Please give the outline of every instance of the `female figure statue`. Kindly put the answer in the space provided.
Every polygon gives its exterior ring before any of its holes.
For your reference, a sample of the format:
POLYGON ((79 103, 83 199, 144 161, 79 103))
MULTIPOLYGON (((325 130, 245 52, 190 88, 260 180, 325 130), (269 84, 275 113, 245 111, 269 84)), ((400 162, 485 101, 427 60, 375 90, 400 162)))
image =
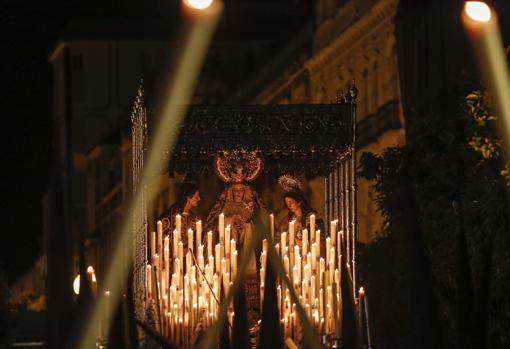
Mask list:
MULTIPOLYGON (((248 246, 255 237, 255 221, 260 215, 260 211, 265 210, 265 206, 258 194, 248 183, 253 180, 261 173, 263 165, 261 158, 257 157, 256 153, 242 150, 229 152, 224 152, 215 159, 215 167, 218 177, 223 181, 229 184, 224 190, 208 215, 206 229, 216 231, 216 241, 218 241, 217 229, 218 225, 218 216, 223 213, 225 226, 230 225, 231 237, 236 240, 236 247, 239 252, 238 256, 239 262, 246 252, 248 246)), ((258 262, 261 248, 260 243, 255 247, 255 252, 251 254, 245 275, 236 275, 244 278, 246 300, 250 330, 254 337, 258 334, 257 326, 260 319, 260 290, 259 269, 258 262)))
POLYGON ((302 233, 303 229, 307 229, 310 233, 310 216, 315 214, 315 231, 320 230, 321 234, 321 254, 323 254, 325 242, 325 226, 323 220, 317 216, 317 211, 310 207, 302 192, 302 184, 296 177, 285 175, 279 178, 278 182, 284 192, 283 195, 288 212, 281 220, 278 225, 277 238, 276 242, 280 241, 281 232, 289 232, 289 223, 294 221, 295 237, 295 243, 302 248, 302 241, 303 237, 302 233))

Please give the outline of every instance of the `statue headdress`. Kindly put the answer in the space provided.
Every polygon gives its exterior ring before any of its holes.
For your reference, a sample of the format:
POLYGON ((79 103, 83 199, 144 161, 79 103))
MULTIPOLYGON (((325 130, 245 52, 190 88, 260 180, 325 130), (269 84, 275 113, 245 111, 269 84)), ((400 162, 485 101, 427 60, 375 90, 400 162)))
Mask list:
POLYGON ((262 199, 252 187, 246 183, 254 180, 260 175, 263 169, 263 160, 258 155, 256 151, 249 151, 242 149, 240 150, 223 151, 214 158, 215 171, 219 178, 224 182, 230 184, 222 192, 218 200, 211 210, 207 218, 206 229, 214 229, 217 217, 224 209, 226 203, 233 200, 233 188, 242 186, 245 190, 243 201, 249 210, 247 212, 251 210, 250 217, 253 213, 253 210, 265 209, 265 205, 262 199))
POLYGON ((279 177, 278 182, 280 186, 284 192, 284 196, 291 197, 301 202, 306 201, 303 194, 303 188, 301 182, 295 177, 287 174, 279 177))
POLYGON ((263 169, 263 160, 258 155, 256 151, 249 151, 242 149, 241 150, 223 151, 215 157, 215 170, 219 178, 226 183, 244 183, 252 181, 259 176, 263 169))

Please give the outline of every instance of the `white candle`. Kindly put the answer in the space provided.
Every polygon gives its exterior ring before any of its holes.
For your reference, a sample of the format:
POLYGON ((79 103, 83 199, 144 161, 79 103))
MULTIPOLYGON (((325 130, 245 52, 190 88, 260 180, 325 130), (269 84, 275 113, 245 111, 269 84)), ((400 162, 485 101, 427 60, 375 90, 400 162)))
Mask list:
POLYGON ((219 234, 220 244, 223 244, 224 242, 224 214, 222 213, 221 212, 218 218, 218 228, 219 234))
POLYGON ((220 265, 221 261, 220 248, 220 244, 216 244, 215 249, 215 268, 217 273, 219 273, 221 272, 220 265))
POLYGON ((183 232, 181 231, 182 225, 181 220, 181 216, 182 215, 178 214, 175 216, 175 220, 176 224, 175 228, 179 233, 180 234, 183 232))
POLYGON ((317 272, 317 244, 315 241, 312 245, 311 258, 311 264, 312 270, 314 273, 317 272))
POLYGON ((198 246, 202 244, 202 223, 200 220, 196 222, 196 249, 198 249, 198 246))
POLYGON ((317 230, 316 232, 316 236, 317 252, 317 256, 321 256, 321 234, 320 230, 317 230))
POLYGON ((308 231, 307 229, 303 229, 302 232, 303 239, 302 242, 302 250, 303 256, 306 256, 308 252, 308 247, 309 243, 308 238, 308 231))
POLYGON ((294 237, 295 233, 294 229, 295 225, 295 221, 294 220, 290 222, 289 223, 289 245, 291 249, 293 248, 295 241, 294 237))
POLYGON ((310 216, 310 236, 312 242, 315 238, 315 215, 313 214, 311 215, 310 216))
POLYGON ((214 258, 212 254, 208 257, 208 264, 211 272, 211 276, 214 272, 215 265, 214 262, 214 258))
POLYGON ((232 257, 232 279, 234 280, 235 277, 237 273, 237 262, 238 254, 237 250, 234 250, 232 257))
POLYGON ((150 259, 151 261, 153 257, 156 253, 156 233, 157 232, 153 231, 151 233, 150 245, 151 247, 150 254, 150 259))
POLYGON ((173 252, 172 250, 173 256, 174 258, 178 257, 178 249, 179 237, 179 233, 175 228, 173 231, 173 252))
POLYGON ((185 261, 183 260, 184 256, 183 245, 182 241, 179 241, 178 246, 178 257, 181 262, 185 261))
POLYGON ((163 222, 159 221, 157 223, 157 253, 161 255, 162 255, 163 249, 163 240, 162 227, 162 223, 163 222))
POLYGON ((270 231, 272 239, 274 240, 274 231, 275 233, 274 224, 274 215, 271 213, 269 216, 270 227, 270 231))
POLYGON ((339 257, 342 254, 343 232, 342 230, 339 230, 337 234, 338 234, 337 239, 337 245, 336 252, 337 250, 339 257))
POLYGON ((331 243, 334 247, 336 243, 337 226, 339 220, 335 220, 331 222, 330 231, 331 243))
POLYGON ((212 253, 213 248, 212 235, 212 231, 209 231, 207 234, 207 255, 208 257, 213 255, 213 251, 212 253))
POLYGON ((225 256, 228 260, 230 257, 230 239, 231 229, 230 225, 227 225, 225 229, 225 235, 224 239, 225 248, 224 246, 225 252, 225 256))
POLYGON ((164 264, 165 268, 164 268, 166 272, 168 272, 170 268, 169 269, 170 261, 169 254, 170 256, 170 251, 168 247, 165 247, 164 250, 164 264))
POLYGON ((319 265, 319 277, 320 285, 323 285, 324 283, 324 278, 325 266, 325 262, 324 258, 320 258, 319 265))
POLYGON ((193 229, 189 228, 187 233, 188 237, 188 241, 187 244, 188 250, 193 251, 194 249, 193 229))
POLYGON ((156 253, 154 256, 154 262, 153 267, 157 268, 156 269, 157 282, 159 283, 161 278, 160 261, 159 255, 156 253))

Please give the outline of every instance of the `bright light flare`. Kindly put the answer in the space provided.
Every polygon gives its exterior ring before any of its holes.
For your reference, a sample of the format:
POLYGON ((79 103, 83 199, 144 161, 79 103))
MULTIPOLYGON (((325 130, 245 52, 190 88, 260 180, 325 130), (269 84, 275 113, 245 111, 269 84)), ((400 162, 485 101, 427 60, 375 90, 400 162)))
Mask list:
POLYGON ((490 21, 491 17, 491 10, 489 6, 485 2, 479 1, 467 1, 465 4, 465 11, 468 17, 474 21, 481 22, 485 23, 490 21))
POLYGON ((73 283, 73 289, 75 294, 78 295, 79 295, 80 287, 80 275, 77 275, 74 280, 73 283))
POLYGON ((202 10, 206 9, 211 6, 211 5, 213 2, 213 0, 183 0, 183 1, 186 5, 195 9, 202 10))

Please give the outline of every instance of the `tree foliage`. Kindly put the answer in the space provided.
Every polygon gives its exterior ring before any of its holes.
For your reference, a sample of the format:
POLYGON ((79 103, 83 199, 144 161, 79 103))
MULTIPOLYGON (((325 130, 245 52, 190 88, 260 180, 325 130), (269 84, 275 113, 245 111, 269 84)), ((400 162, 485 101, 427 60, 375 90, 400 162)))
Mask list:
POLYGON ((510 348, 510 215, 507 199, 508 192, 509 168, 501 162, 502 143, 494 133, 494 124, 497 120, 489 111, 487 95, 481 91, 473 91, 459 101, 460 106, 458 115, 428 114, 415 122, 416 138, 405 146, 389 148, 381 155, 364 153, 361 162, 361 176, 373 181, 379 208, 384 218, 384 224, 378 238, 364 249, 361 259, 362 274, 371 296, 372 323, 376 348, 510 348))

